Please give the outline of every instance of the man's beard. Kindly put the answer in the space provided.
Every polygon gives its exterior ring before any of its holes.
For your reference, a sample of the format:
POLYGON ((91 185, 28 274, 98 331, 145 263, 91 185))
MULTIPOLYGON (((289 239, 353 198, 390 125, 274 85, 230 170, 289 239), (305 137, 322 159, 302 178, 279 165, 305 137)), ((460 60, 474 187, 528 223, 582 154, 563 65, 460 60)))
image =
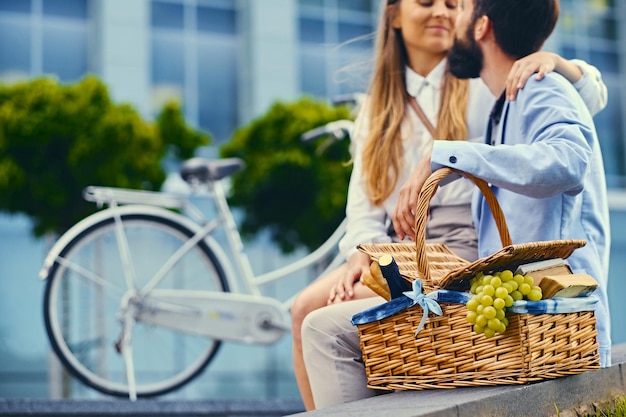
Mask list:
POLYGON ((467 44, 463 44, 458 38, 455 38, 454 43, 448 54, 448 60, 450 71, 454 76, 461 79, 476 78, 480 77, 480 73, 483 66, 483 55, 481 50, 474 40, 469 35, 468 37, 467 44))

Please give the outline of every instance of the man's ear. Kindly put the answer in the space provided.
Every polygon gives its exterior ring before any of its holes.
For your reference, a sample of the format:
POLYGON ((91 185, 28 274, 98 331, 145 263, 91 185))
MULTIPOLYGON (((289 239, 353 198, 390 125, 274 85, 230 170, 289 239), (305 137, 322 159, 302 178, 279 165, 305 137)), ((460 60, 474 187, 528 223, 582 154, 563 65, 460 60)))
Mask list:
POLYGON ((483 40, 492 28, 492 23, 488 16, 484 15, 478 18, 474 26, 474 36, 476 41, 483 40))

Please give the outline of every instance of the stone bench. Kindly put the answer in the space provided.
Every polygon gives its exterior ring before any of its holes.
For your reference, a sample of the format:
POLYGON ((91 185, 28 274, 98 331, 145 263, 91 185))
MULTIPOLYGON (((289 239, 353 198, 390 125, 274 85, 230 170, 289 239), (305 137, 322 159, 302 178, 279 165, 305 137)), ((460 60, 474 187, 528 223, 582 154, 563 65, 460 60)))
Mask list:
MULTIPOLYGON (((558 408, 561 417, 574 416, 573 410, 588 407, 592 404, 605 402, 614 394, 626 395, 626 343, 612 346, 612 367, 566 377, 525 385, 520 385, 410 391, 400 391, 309 412, 297 413, 292 416, 313 417, 366 416, 379 417, 383 416, 404 417, 463 417, 492 416, 505 417, 556 416, 558 408)), ((595 415, 594 411, 590 409, 588 413, 595 415)))

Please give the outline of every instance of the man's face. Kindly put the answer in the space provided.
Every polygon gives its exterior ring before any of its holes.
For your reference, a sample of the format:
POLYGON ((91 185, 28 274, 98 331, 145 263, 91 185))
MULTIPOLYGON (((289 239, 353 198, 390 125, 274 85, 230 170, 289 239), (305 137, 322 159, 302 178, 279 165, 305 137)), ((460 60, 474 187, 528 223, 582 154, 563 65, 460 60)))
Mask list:
POLYGON ((475 22, 471 22, 474 8, 473 4, 474 0, 461 0, 461 10, 457 17, 455 28, 455 39, 452 47, 448 55, 448 59, 451 73, 455 76, 462 79, 471 78, 479 78, 483 65, 483 54, 474 37, 474 28, 475 22))

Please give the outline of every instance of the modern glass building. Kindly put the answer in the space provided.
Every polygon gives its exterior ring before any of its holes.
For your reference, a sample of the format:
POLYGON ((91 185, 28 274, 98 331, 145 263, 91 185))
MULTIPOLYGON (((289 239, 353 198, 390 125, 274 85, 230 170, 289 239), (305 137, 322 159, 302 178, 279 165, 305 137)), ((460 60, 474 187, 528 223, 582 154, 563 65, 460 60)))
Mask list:
MULTIPOLYGON (((131 103, 147 118, 153 117, 167 99, 175 97, 182 101, 188 122, 214 135, 214 145, 228 140, 235 129, 265 112, 275 100, 293 101, 305 93, 329 100, 341 94, 364 91, 368 80, 374 32, 381 0, 0 0, 0 82, 10 83, 50 73, 64 82, 73 82, 92 72, 107 83, 114 101, 131 103)), ((48 348, 41 311, 43 285, 36 276, 50 241, 31 238, 28 218, 0 214, 0 397, 50 397, 97 398, 99 394, 67 380, 48 348)), ((624 24, 626 20, 626 4, 612 0, 561 0, 562 16, 556 31, 546 47, 568 58, 582 58, 599 67, 609 88, 609 106, 595 118, 602 145, 611 194, 613 245, 610 285, 613 318, 626 315, 625 307, 617 302, 617 294, 626 291, 626 283, 618 275, 626 266, 620 255, 626 248, 626 142, 624 131, 626 84, 622 80, 626 59, 624 24)), ((272 347, 225 344, 207 372, 187 387, 170 396, 177 398, 215 398, 233 395, 256 398, 296 397, 298 393, 292 373, 290 339, 289 334, 272 347)), ((249 249, 255 272, 260 273, 289 262, 261 239, 249 249)), ((626 332, 614 327, 614 342, 626 342, 626 332)), ((297 288, 314 277, 311 273, 290 282, 297 288)), ((269 289, 280 297, 285 288, 269 289)), ((214 147, 205 152, 214 155, 214 147)))

